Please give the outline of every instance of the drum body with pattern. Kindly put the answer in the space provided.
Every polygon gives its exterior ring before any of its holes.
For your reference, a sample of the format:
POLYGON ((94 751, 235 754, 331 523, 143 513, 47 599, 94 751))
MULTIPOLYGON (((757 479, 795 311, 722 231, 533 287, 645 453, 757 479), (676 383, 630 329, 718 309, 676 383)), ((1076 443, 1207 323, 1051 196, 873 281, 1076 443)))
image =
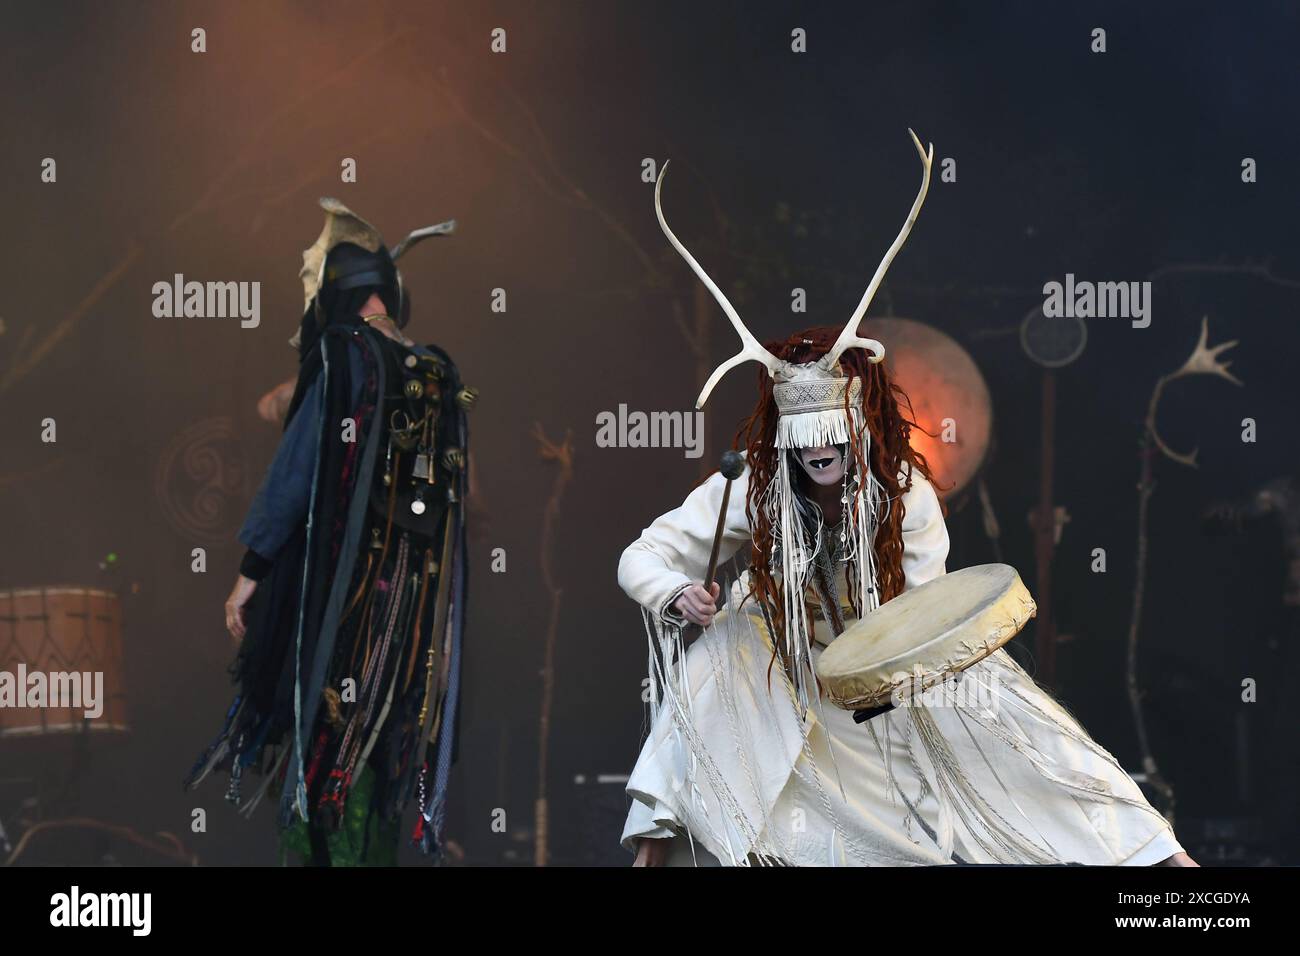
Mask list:
POLYGON ((128 727, 123 682, 120 605, 117 595, 109 591, 71 586, 0 590, 0 737, 25 737, 65 733, 127 731, 128 727))

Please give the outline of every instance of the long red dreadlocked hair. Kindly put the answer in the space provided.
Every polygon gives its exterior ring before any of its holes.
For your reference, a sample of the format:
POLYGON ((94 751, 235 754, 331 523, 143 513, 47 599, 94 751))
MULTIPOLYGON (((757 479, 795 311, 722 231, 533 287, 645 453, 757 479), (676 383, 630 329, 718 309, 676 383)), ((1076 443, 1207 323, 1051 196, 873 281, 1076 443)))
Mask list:
MULTIPOLYGON (((911 485, 911 475, 918 473, 933 482, 931 468, 923 455, 912 448, 909 439, 912 428, 918 428, 907 395, 891 379, 884 362, 871 364, 868 351, 858 348, 847 350, 838 361, 846 377, 862 379, 861 411, 871 438, 868 462, 863 460, 863 448, 858 435, 852 433, 850 453, 859 475, 866 475, 868 467, 883 488, 891 504, 873 540, 881 602, 894 598, 904 588, 902 526, 904 515, 902 495, 911 485), (899 479, 906 464, 909 477, 905 483, 899 479)), ((776 474, 780 455, 789 453, 775 447, 779 414, 769 374, 762 368, 758 376, 760 398, 752 414, 740 426, 734 444, 746 450, 751 475, 746 502, 753 531, 750 573, 754 593, 779 633, 784 627, 783 603, 771 569, 772 528, 770 519, 760 501, 776 474)), ((817 327, 794 334, 783 341, 765 343, 765 347, 781 360, 796 364, 814 361, 828 352, 842 329, 836 327, 817 327)), ((802 490, 806 477, 801 468, 796 470, 802 490)), ((850 389, 845 389, 847 415, 850 389)))

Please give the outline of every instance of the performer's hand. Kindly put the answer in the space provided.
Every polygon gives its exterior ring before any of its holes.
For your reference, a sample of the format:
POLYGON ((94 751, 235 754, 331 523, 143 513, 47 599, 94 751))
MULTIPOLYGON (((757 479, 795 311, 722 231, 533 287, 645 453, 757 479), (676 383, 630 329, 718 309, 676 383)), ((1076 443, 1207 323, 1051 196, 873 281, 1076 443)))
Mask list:
POLYGON ((684 590, 674 603, 676 610, 686 619, 692 623, 702 626, 709 626, 717 612, 716 602, 720 594, 720 586, 714 581, 707 590, 701 585, 692 585, 684 590))
POLYGON ((641 838, 638 842, 638 850, 633 867, 663 867, 667 856, 668 840, 662 839, 641 838))
POLYGON ((296 385, 296 378, 290 378, 275 387, 260 398, 257 407, 259 417, 273 424, 283 423, 291 403, 296 385))
POLYGON ((240 574, 237 579, 233 589, 225 604, 226 628, 234 640, 239 641, 244 638, 246 631, 244 616, 244 609, 257 587, 257 582, 240 574))
POLYGON ((1184 852, 1179 852, 1169 857, 1157 864, 1157 866, 1178 867, 1200 867, 1189 855, 1184 852))

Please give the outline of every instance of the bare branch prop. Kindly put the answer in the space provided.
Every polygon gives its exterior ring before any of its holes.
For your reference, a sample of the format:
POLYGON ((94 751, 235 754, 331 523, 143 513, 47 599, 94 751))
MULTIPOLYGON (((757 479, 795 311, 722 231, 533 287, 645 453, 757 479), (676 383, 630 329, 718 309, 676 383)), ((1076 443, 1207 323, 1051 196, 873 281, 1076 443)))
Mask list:
POLYGON ((539 454, 543 461, 555 462, 558 466, 551 492, 544 511, 540 548, 540 565, 543 583, 550 598, 550 604, 545 641, 539 726, 538 793, 535 805, 535 866, 546 866, 548 861, 549 815, 547 795, 547 779, 549 768, 549 735, 554 692, 554 665, 561 605, 562 591, 555 576, 552 562, 563 494, 572 476, 573 453, 572 430, 567 430, 562 444, 548 439, 540 423, 534 423, 532 434, 539 447, 539 454))
MULTIPOLYGON (((285 119, 296 111, 319 102, 322 92, 332 86, 351 82, 357 70, 370 60, 378 57, 397 41, 413 31, 405 30, 383 37, 329 74, 314 77, 301 93, 267 116, 252 132, 242 148, 229 163, 222 163, 221 170, 195 202, 178 214, 151 243, 173 235, 190 221, 229 201, 228 185, 233 178, 243 175, 250 164, 264 160, 265 135, 283 125, 285 119)), ((141 243, 132 243, 114 266, 104 273, 69 315, 53 325, 34 347, 28 349, 26 335, 15 353, 11 366, 0 380, 0 393, 7 391, 27 376, 120 281, 145 251, 141 243)))
POLYGON ((1148 279, 1157 279, 1168 275, 1186 274, 1242 275, 1256 278, 1279 287, 1291 289, 1300 289, 1300 280, 1278 276, 1273 272, 1271 260, 1256 263, 1249 261, 1237 264, 1224 262, 1210 263, 1199 263, 1195 262, 1171 264, 1156 269, 1148 275, 1148 279))
POLYGON ((1126 673, 1127 691, 1137 734, 1144 772, 1150 784, 1167 801, 1168 815, 1172 818, 1174 799, 1172 788, 1160 774, 1149 742, 1137 673, 1137 655, 1140 623, 1144 604, 1149 545, 1148 536, 1149 503, 1154 490, 1153 469, 1157 450, 1178 464, 1196 468, 1197 449, 1185 454, 1174 451, 1160 437, 1157 425, 1157 414, 1166 386, 1178 379, 1193 375, 1210 375, 1225 379, 1239 386, 1243 384, 1228 369, 1229 362, 1220 361, 1220 354, 1238 344, 1236 340, 1213 346, 1208 346, 1208 318, 1203 318, 1199 338, 1189 358, 1175 371, 1161 376, 1155 384, 1146 415, 1140 454, 1141 460, 1138 500, 1137 553, 1133 603, 1127 643, 1126 673))
POLYGON ((176 862, 195 867, 200 863, 197 854, 187 850, 179 839, 173 834, 163 830, 149 837, 127 826, 111 824, 96 819, 84 817, 75 817, 42 821, 32 826, 25 832, 4 862, 4 866, 13 866, 28 847, 34 837, 43 832, 61 829, 91 829, 109 833, 137 846, 163 856, 176 862))

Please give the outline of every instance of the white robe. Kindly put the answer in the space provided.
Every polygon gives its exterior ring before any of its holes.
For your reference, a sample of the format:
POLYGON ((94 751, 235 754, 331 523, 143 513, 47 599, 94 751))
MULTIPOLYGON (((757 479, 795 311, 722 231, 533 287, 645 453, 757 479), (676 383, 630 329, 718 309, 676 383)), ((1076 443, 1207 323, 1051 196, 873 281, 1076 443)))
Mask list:
MULTIPOLYGON (((626 788, 633 801, 621 840, 632 851, 639 837, 673 838, 676 862, 737 863, 761 846, 787 863, 904 865, 1064 861, 1091 864, 1151 865, 1181 850, 1169 824, 1146 802, 1136 784, 1102 748, 1002 650, 968 670, 962 677, 997 693, 997 706, 983 715, 997 723, 973 726, 950 707, 926 708, 971 784, 1018 839, 1010 849, 937 796, 945 787, 915 739, 916 730, 902 707, 857 725, 849 712, 824 703, 800 719, 788 684, 769 674, 771 647, 744 578, 733 587, 729 603, 686 655, 695 748, 683 739, 681 722, 665 707, 655 720, 626 788), (729 616, 748 623, 743 627, 727 626, 729 616)), ((683 588, 700 581, 706 570, 725 482, 716 472, 676 509, 658 518, 621 556, 618 582, 629 595, 661 622, 675 619, 671 606, 683 588)), ((944 574, 949 542, 937 495, 919 473, 904 497, 903 564, 906 590, 944 574)), ((749 545, 752 532, 745 509, 749 469, 733 483, 719 562, 749 545)), ((817 621, 816 640, 825 645, 833 638, 825 622, 817 621)))

